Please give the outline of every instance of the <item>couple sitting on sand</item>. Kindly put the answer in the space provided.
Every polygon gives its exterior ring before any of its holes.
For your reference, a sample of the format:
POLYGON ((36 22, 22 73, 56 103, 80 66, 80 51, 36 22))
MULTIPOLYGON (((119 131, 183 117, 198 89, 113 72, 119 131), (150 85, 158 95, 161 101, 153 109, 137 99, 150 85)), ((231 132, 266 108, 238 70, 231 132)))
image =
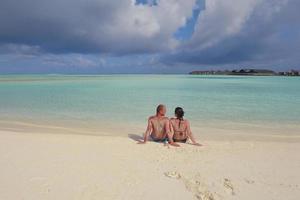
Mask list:
POLYGON ((148 141, 149 134, 153 141, 157 142, 161 142, 168 143, 173 146, 180 146, 176 142, 186 143, 189 138, 193 145, 202 146, 198 143, 197 143, 191 131, 189 122, 187 119, 183 119, 184 113, 183 109, 178 106, 175 110, 175 118, 170 119, 165 116, 166 112, 166 105, 158 105, 156 111, 156 115, 149 117, 147 129, 144 135, 144 141, 139 142, 139 144, 144 144, 148 141))

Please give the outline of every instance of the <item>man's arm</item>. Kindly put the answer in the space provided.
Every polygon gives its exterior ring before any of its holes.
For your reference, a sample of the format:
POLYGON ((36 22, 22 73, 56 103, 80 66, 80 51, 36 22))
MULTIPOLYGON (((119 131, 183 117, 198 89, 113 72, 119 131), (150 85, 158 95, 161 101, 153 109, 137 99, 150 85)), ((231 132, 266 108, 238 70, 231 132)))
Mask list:
POLYGON ((169 120, 167 118, 166 125, 166 129, 165 127, 168 139, 170 145, 174 146, 179 147, 180 145, 174 142, 173 139, 173 135, 171 131, 171 127, 170 127, 171 125, 169 120))
POLYGON ((170 134, 170 135, 173 140, 174 132, 174 131, 171 120, 169 120, 170 134))
POLYGON ((147 128, 144 134, 144 141, 139 141, 138 144, 145 144, 147 142, 148 138, 152 131, 152 126, 151 117, 149 117, 148 122, 147 128))
POLYGON ((187 134, 188 136, 191 140, 193 145, 202 146, 201 144, 197 143, 191 131, 190 124, 188 120, 186 121, 187 127, 187 134))

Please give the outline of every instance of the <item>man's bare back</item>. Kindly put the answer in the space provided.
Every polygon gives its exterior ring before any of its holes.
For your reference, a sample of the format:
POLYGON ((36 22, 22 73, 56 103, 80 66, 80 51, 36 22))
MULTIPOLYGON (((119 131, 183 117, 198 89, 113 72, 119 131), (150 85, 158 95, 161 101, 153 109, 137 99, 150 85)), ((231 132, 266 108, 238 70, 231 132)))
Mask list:
POLYGON ((167 117, 161 116, 152 116, 148 119, 151 130, 150 134, 151 138, 155 141, 161 141, 167 138, 167 134, 169 129, 169 120, 167 117))

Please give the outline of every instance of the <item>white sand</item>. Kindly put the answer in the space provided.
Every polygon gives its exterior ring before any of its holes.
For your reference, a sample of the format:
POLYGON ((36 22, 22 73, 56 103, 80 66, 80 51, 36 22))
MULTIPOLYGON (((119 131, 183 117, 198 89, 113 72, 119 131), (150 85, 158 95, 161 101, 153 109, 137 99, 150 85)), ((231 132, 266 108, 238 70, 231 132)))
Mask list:
POLYGON ((0 200, 7 200, 57 200, 98 199, 173 199, 228 199, 251 200, 256 199, 267 200, 271 199, 286 200, 300 200, 300 142, 298 138, 290 139, 280 137, 276 139, 267 137, 260 140, 235 140, 221 136, 217 139, 204 140, 205 147, 198 147, 186 144, 179 148, 169 148, 161 144, 151 142, 145 145, 139 145, 131 138, 96 136, 35 133, 20 133, 0 131, 0 200))

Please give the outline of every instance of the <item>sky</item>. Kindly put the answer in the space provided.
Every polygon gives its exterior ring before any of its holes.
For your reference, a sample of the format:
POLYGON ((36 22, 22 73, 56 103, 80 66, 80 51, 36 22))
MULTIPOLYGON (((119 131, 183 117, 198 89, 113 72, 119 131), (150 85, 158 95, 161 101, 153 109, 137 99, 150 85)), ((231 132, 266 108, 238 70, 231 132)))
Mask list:
POLYGON ((129 0, 4 0, 0 0, 0 74, 28 73, 65 74, 150 73, 187 73, 193 70, 255 68, 271 69, 277 71, 281 71, 293 69, 300 70, 300 0, 294 0, 129 0))

